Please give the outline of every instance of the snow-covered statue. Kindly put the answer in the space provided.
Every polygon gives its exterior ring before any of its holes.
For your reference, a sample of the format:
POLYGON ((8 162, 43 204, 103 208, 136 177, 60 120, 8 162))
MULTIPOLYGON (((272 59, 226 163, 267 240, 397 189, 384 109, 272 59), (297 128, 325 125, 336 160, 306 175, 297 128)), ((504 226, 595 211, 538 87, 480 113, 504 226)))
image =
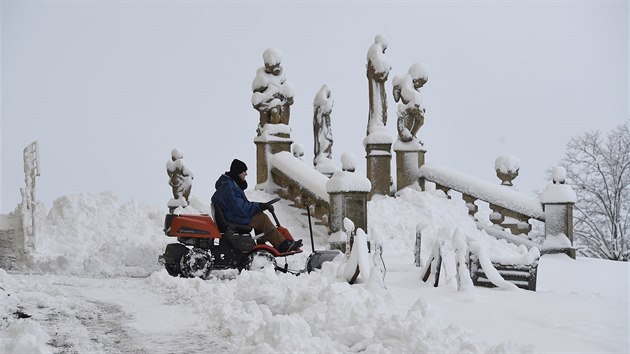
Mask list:
POLYGON ((397 114, 398 118, 397 125, 398 134, 401 141, 406 142, 412 141, 416 136, 420 128, 424 124, 425 108, 421 99, 420 90, 428 80, 428 71, 426 65, 422 63, 415 63, 409 68, 408 73, 402 76, 396 76, 393 80, 393 96, 395 101, 399 102, 397 114))
POLYGON ((391 68, 390 59, 384 54, 387 47, 387 41, 385 37, 381 35, 377 35, 374 42, 370 47, 367 54, 367 75, 369 86, 369 115, 368 120, 367 135, 374 131, 375 128, 386 125, 387 121, 387 100, 385 86, 391 68))
POLYGON ((260 112, 260 121, 257 131, 260 136, 266 124, 283 124, 288 125, 290 116, 290 107, 293 103, 293 89, 291 84, 285 77, 281 63, 282 58, 280 50, 273 48, 265 50, 263 54, 264 66, 257 69, 256 76, 252 84, 252 88, 253 92, 251 100, 253 107, 260 112))
POLYGON ((330 118, 334 102, 330 89, 325 85, 323 85, 316 95, 313 103, 314 109, 313 127, 314 135, 314 154, 313 165, 317 168, 318 164, 325 163, 332 159, 332 151, 333 139, 330 118))
POLYGON ((171 211, 178 207, 184 207, 188 206, 188 199, 191 191, 193 174, 183 163, 183 154, 177 149, 173 149, 171 153, 171 160, 167 161, 166 165, 167 173, 169 177, 169 184, 172 188, 173 198, 168 202, 168 206, 171 211))

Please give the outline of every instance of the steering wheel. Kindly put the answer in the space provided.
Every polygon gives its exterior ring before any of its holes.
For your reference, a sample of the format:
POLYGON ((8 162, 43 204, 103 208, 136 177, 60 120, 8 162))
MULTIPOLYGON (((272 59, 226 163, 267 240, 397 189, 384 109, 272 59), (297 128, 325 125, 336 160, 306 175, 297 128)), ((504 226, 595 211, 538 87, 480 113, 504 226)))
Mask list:
POLYGON ((264 204, 268 206, 273 204, 279 201, 280 201, 281 198, 275 198, 269 201, 264 203, 264 204))

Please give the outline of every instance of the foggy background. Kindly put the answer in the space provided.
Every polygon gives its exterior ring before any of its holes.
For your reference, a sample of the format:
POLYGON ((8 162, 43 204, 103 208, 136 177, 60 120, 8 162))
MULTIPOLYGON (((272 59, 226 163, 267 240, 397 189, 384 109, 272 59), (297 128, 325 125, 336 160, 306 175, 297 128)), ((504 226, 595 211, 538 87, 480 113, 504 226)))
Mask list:
POLYGON ((368 86, 365 70, 367 50, 378 33, 388 38, 388 55, 393 65, 387 85, 389 108, 388 128, 396 138, 396 105, 391 94, 391 80, 419 61, 429 66, 429 81, 421 91, 426 109, 425 124, 417 135, 425 143, 427 163, 437 163, 498 184, 493 161, 501 154, 511 153, 521 159, 520 176, 514 181, 517 189, 532 193, 542 190, 548 181, 546 170, 558 163, 570 138, 592 129, 610 130, 628 118, 628 1, 496 1, 322 2, 114 1, 2 1, 2 86, 0 212, 13 211, 21 199, 19 189, 24 187, 22 149, 34 140, 39 141, 41 175, 37 180, 37 199, 50 206, 55 198, 72 193, 112 191, 121 198, 164 207, 172 195, 164 165, 175 147, 183 151, 185 164, 195 175, 191 194, 209 201, 218 175, 227 170, 233 157, 248 163, 250 187, 255 184, 255 144, 258 113, 251 105, 251 85, 265 48, 280 48, 286 77, 293 84, 295 104, 291 108, 292 139, 304 147, 306 162, 313 163, 313 98, 323 84, 330 86, 335 102, 331 116, 334 160, 338 162, 342 152, 355 153, 359 171, 365 173, 365 152, 363 147, 368 113, 368 86))

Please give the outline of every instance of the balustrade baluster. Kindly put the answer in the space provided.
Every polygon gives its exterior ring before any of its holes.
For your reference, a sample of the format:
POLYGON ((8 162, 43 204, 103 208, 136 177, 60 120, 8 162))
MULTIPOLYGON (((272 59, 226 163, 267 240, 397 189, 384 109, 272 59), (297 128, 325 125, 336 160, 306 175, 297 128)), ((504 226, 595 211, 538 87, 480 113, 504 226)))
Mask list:
POLYGON ((475 215, 478 211, 478 206, 475 204, 476 198, 470 195, 466 194, 462 194, 462 197, 466 204, 465 204, 468 209, 468 214, 474 218, 475 215))
POLYGON ((436 189, 443 191, 448 199, 451 199, 451 197, 448 193, 450 190, 450 188, 436 183, 436 189))

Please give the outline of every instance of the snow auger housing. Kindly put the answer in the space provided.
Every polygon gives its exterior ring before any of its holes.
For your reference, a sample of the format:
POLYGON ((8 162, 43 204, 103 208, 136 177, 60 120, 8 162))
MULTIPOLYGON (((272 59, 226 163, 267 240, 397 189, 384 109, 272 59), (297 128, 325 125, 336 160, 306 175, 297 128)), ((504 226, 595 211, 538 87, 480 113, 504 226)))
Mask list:
MULTIPOLYGON (((225 219, 222 211, 217 205, 212 205, 214 218, 208 214, 192 215, 167 214, 165 218, 164 231, 166 236, 177 238, 178 243, 168 244, 164 254, 159 256, 158 261, 164 265, 168 273, 173 276, 208 278, 212 269, 253 269, 271 263, 278 270, 286 272, 287 268, 286 261, 284 267, 279 268, 275 258, 288 256, 302 252, 301 249, 283 253, 271 246, 266 244, 262 240, 256 241, 251 235, 252 227, 248 225, 243 225, 228 223, 225 219)), ((277 225, 277 229, 286 239, 293 240, 292 234, 285 228, 280 226, 274 212, 270 210, 277 225)), ((280 199, 277 198, 265 203, 271 205, 280 199)), ((257 239, 264 235, 257 235, 257 239)))

